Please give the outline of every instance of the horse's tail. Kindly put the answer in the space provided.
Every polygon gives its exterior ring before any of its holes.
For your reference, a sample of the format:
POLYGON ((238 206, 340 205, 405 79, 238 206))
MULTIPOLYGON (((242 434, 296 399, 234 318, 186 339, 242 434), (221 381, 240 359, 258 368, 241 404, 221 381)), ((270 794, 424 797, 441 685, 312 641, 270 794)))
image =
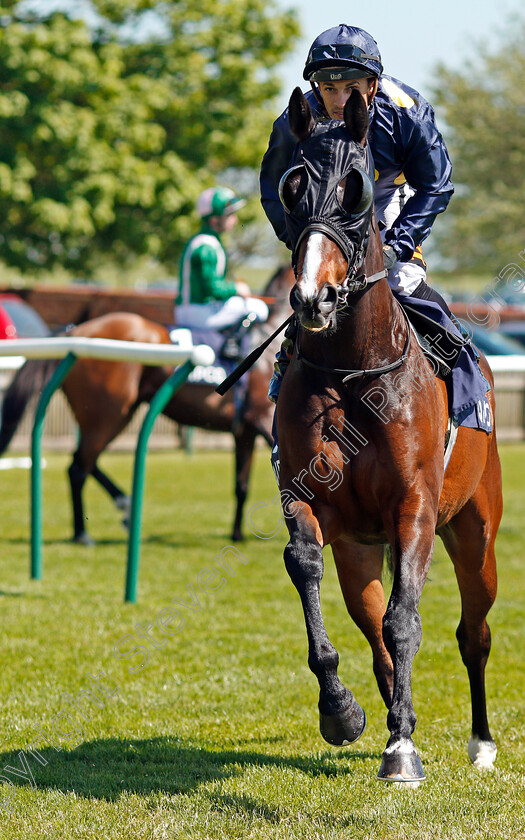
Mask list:
POLYGON ((21 421, 30 398, 36 393, 41 392, 49 380, 60 361, 56 359, 36 359, 27 361, 17 372, 6 392, 2 404, 0 435, 0 456, 7 449, 21 421))

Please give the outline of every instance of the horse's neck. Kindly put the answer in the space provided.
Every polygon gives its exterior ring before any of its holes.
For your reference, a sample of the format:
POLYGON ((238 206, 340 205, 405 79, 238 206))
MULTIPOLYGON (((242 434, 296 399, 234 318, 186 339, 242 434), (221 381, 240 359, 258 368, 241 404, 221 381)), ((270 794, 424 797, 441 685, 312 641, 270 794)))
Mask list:
MULTIPOLYGON (((269 315, 266 322, 255 324, 252 331, 252 345, 257 346, 265 340, 282 324, 286 321, 292 313, 290 302, 290 293, 295 281, 293 271, 290 266, 285 266, 274 275, 263 292, 263 296, 275 299, 269 306, 269 315)), ((279 350, 283 335, 281 332, 265 351, 264 356, 268 356, 273 362, 279 350)))
POLYGON ((376 282, 350 300, 350 305, 337 314, 337 329, 322 337, 302 332, 302 348, 311 360, 323 365, 346 369, 367 369, 384 365, 397 358, 403 346, 405 335, 402 313, 393 296, 386 280, 382 279, 376 282))
POLYGON ((276 273, 262 294, 267 297, 275 299, 269 306, 269 316, 266 324, 262 325, 264 332, 271 333, 283 322, 289 317, 292 311, 290 301, 290 293, 295 282, 295 277, 292 268, 287 266, 276 273))

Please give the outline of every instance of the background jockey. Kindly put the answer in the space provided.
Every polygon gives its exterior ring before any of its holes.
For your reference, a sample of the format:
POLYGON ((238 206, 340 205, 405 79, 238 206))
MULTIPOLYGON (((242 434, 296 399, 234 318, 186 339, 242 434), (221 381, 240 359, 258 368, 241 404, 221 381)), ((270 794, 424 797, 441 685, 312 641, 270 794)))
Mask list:
POLYGON ((231 231, 237 222, 236 212, 246 203, 231 190, 224 187, 206 189, 198 198, 196 209, 202 220, 201 229, 187 244, 182 255, 180 267, 179 293, 177 298, 175 315, 177 325, 192 328, 220 330, 238 323, 249 314, 256 315, 255 320, 264 321, 268 318, 268 307, 262 300, 250 297, 250 290, 246 283, 227 279, 227 256, 221 240, 222 233, 231 231))
MULTIPOLYGON (((368 140, 375 168, 375 210, 382 233, 385 266, 390 287, 396 295, 429 300, 439 304, 448 322, 450 312, 443 298, 426 283, 426 268, 420 245, 430 233, 435 217, 445 210, 453 192, 450 161, 443 139, 436 126, 432 108, 417 91, 382 73, 381 57, 376 41, 362 29, 341 24, 320 34, 310 48, 303 75, 313 89, 305 94, 315 118, 342 120, 344 106, 354 87, 360 91, 369 109, 370 125, 368 140)), ((290 165, 297 140, 290 131, 287 110, 275 122, 261 169, 260 180, 262 205, 278 237, 288 245, 284 211, 278 195, 279 180, 290 165)), ((294 328, 289 328, 277 359, 269 394, 274 401, 293 348, 294 328)))

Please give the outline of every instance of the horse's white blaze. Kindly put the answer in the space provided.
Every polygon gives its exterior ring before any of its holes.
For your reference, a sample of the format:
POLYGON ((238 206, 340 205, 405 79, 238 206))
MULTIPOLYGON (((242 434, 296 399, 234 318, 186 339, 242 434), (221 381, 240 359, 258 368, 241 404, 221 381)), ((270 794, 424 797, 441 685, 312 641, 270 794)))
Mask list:
POLYGON ((482 741, 478 736, 471 736, 468 745, 468 754, 469 758, 475 767, 479 769, 492 770, 497 753, 497 748, 494 742, 488 741, 482 741))
POLYGON ((322 262, 322 246, 323 238, 321 233, 313 233, 308 239, 304 258, 302 276, 298 284, 302 295, 305 300, 313 299, 318 291, 317 280, 322 262))

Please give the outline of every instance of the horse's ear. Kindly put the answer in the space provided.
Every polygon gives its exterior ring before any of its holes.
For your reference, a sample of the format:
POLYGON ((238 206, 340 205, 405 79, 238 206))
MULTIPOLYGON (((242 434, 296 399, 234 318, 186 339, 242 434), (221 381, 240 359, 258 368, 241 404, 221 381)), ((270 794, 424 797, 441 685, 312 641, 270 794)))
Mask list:
POLYGON ((352 139, 364 147, 368 130, 369 124, 368 110, 362 94, 357 89, 353 89, 350 96, 345 104, 344 113, 344 120, 349 133, 352 139))
POLYGON ((291 131, 298 139, 302 141, 309 135, 313 128, 315 123, 310 106, 300 88, 296 87, 292 93, 289 102, 289 120, 291 131))

